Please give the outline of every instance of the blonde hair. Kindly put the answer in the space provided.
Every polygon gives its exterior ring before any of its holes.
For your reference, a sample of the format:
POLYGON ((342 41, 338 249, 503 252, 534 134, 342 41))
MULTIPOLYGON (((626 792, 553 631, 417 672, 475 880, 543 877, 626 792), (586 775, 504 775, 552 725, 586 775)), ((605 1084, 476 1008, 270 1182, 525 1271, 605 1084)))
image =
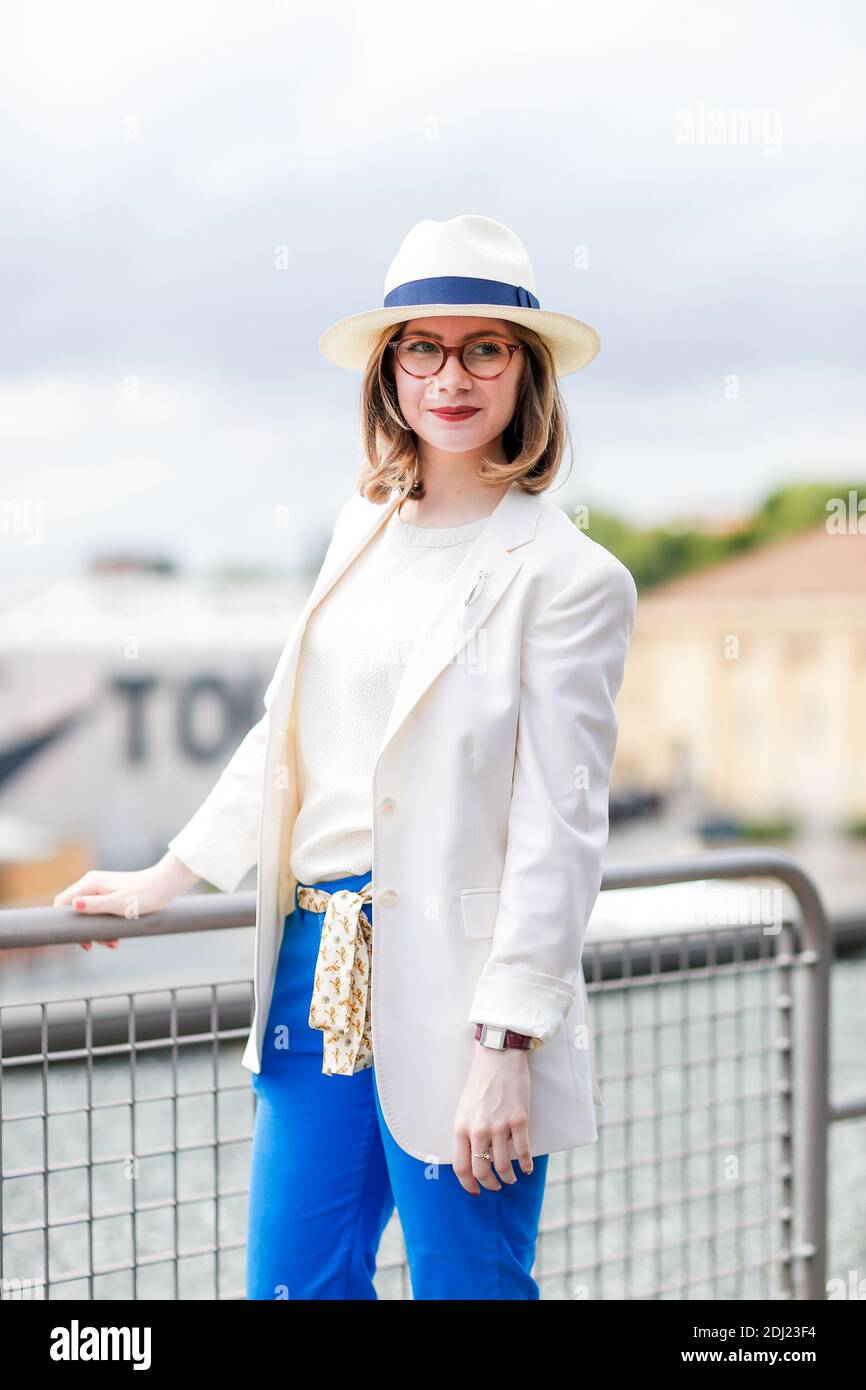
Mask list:
MULTIPOLYGON (((525 349, 526 364, 513 416, 501 439, 507 463, 484 459, 476 477, 495 486, 518 479, 524 490, 534 493, 548 489, 556 475, 566 446, 571 447, 566 409, 558 387, 552 355, 543 339, 522 324, 510 321, 510 327, 525 349)), ((358 479, 359 492, 369 501, 386 502, 395 487, 406 496, 424 497, 424 484, 415 434, 404 421, 399 405, 395 380, 394 354, 387 345, 403 325, 389 325, 377 340, 365 370, 361 391, 361 427, 365 461, 358 479)))

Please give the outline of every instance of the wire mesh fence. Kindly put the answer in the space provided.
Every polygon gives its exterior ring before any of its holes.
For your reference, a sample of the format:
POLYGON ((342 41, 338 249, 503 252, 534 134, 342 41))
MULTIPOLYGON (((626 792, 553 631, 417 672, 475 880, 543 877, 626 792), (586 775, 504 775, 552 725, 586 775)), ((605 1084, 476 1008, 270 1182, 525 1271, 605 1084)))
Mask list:
MULTIPOLYGON (((619 866, 604 887, 783 871, 801 904, 800 922, 674 929, 588 941, 583 955, 602 1101, 598 1143, 551 1155, 534 1272, 544 1299, 781 1299, 822 1296, 826 1129, 832 1116, 826 1088, 827 974, 829 937, 818 897, 786 857, 744 851, 659 865, 619 866)), ((252 982, 245 978, 171 989, 145 990, 0 1006, 0 1293, 4 1298, 97 1299, 243 1299, 247 1182, 255 1101, 248 1071, 239 1064, 252 1013, 252 982)), ((381 1299, 412 1298, 397 1211, 380 1245, 375 1287, 381 1299)), ((238 923, 216 902, 197 905, 195 929, 238 923)), ((47 938, 44 911, 0 915, 15 922, 17 945, 25 917, 47 938)), ((169 930, 183 930, 184 903, 173 907, 169 930)), ((114 920, 113 933, 137 934, 142 925, 114 920)))

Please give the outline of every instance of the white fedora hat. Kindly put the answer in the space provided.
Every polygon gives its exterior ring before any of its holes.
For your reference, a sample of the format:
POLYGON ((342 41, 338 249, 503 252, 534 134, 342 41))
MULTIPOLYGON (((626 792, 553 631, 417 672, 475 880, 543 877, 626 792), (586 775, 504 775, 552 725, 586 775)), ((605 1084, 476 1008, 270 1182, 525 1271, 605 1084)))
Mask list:
POLYGON ((443 222, 427 219, 416 224, 405 237, 385 276, 383 307, 345 317, 325 330, 319 341, 320 350, 330 363, 363 373, 381 329, 418 317, 447 316, 496 318, 524 324, 545 340, 553 355, 557 378, 587 366, 600 350, 600 335, 588 324, 567 314, 540 309, 531 261, 520 239, 505 225, 484 216, 462 215, 443 222))

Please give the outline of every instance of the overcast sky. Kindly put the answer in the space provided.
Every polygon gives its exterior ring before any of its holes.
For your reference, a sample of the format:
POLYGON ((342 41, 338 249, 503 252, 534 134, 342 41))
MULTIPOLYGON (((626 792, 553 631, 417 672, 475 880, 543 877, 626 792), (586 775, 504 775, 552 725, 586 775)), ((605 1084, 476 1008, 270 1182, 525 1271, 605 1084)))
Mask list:
POLYGON ((317 350, 320 332, 338 317, 381 305, 384 271, 415 222, 476 212, 507 223, 530 250, 541 306, 576 314, 599 329, 603 350, 587 369, 563 379, 576 451, 556 500, 604 504, 636 522, 739 513, 783 481, 864 474, 864 132, 866 25, 862 3, 513 3, 332 3, 322 6, 259 0, 236 3, 29 3, 5 8, 0 56, 2 236, 0 566, 6 576, 68 574, 99 548, 164 552, 184 565, 291 563, 314 551, 358 473, 358 376, 328 365, 317 350), (278 507, 290 508, 289 530, 274 525, 278 507), (20 504, 32 507, 32 524, 13 520, 20 504))

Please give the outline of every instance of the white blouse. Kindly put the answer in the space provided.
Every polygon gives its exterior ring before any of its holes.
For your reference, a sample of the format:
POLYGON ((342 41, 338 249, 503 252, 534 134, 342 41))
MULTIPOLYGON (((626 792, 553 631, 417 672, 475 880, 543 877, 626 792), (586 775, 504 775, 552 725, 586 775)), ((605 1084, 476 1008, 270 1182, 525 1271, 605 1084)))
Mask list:
POLYGON ((372 780, 375 761, 419 624, 489 519, 485 517, 454 528, 426 528, 407 523, 396 510, 309 616, 300 650, 295 695, 296 738, 299 804, 290 851, 290 869, 300 883, 309 885, 370 871, 372 864, 372 780))

